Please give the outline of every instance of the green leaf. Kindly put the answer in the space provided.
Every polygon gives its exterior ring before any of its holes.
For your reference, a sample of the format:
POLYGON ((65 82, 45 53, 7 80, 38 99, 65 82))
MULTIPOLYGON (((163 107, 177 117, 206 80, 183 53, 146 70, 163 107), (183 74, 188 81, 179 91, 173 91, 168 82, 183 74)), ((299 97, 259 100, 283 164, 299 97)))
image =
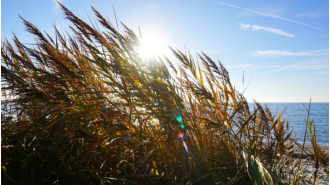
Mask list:
POLYGON ((277 174, 274 170, 272 173, 272 174, 278 182, 283 183, 281 184, 286 184, 286 182, 278 175, 277 174))
POLYGON ((255 141, 250 148, 252 151, 255 147, 256 141, 255 141))
POLYGON ((254 180, 254 184, 257 185, 262 185, 261 180, 261 175, 258 168, 258 165, 254 156, 252 154, 251 156, 251 167, 254 180))
POLYGON ((245 163, 247 170, 248 168, 248 151, 246 147, 244 147, 243 152, 243 156, 245 163))
POLYGON ((266 169, 258 158, 255 158, 256 163, 257 161, 259 171, 262 176, 263 182, 264 182, 269 185, 273 185, 274 184, 270 174, 267 169, 266 169))

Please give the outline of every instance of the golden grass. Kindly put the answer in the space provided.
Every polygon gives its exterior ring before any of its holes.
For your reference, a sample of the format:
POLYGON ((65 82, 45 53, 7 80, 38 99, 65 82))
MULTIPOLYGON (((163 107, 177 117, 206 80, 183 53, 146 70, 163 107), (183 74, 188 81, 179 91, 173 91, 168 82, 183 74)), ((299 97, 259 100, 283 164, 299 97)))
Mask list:
MULTIPOLYGON (((281 120, 281 114, 276 117, 271 114, 268 108, 264 109, 256 102, 254 112, 250 112, 247 102, 242 94, 235 90, 230 81, 229 74, 220 61, 214 61, 202 52, 194 60, 188 49, 186 54, 178 50, 171 49, 180 64, 178 68, 168 59, 159 57, 146 61, 136 52, 141 40, 123 24, 124 33, 119 33, 110 22, 96 10, 92 8, 100 24, 105 28, 101 32, 96 24, 89 25, 60 4, 66 18, 72 22, 75 27, 70 27, 75 35, 61 34, 54 25, 56 32, 55 39, 41 32, 31 23, 22 18, 27 30, 37 38, 35 46, 29 47, 21 43, 14 34, 13 44, 5 39, 2 43, 2 92, 4 96, 2 100, 2 183, 45 184, 197 184, 283 184, 282 173, 272 170, 283 153, 290 148, 294 140, 289 131, 288 122, 281 120), (177 134, 184 134, 183 138, 179 139, 177 134)), ((328 155, 315 150, 316 157, 322 159, 328 155)))

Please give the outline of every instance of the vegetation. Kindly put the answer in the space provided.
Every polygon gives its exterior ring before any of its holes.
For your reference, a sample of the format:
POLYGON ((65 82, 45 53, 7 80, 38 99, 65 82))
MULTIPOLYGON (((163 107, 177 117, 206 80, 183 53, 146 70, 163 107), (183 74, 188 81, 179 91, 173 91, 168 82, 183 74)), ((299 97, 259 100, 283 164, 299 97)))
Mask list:
MULTIPOLYGON (((137 36, 123 24, 124 33, 119 33, 115 27, 96 10, 92 8, 100 24, 104 27, 103 31, 94 23, 88 24, 77 17, 64 6, 60 4, 66 18, 72 22, 75 27, 70 27, 74 35, 60 33, 54 24, 56 33, 55 38, 43 33, 31 23, 22 18, 27 30, 36 37, 36 44, 31 47, 22 44, 14 34, 13 43, 5 39, 2 43, 1 55, 2 59, 2 93, 1 116, 2 148, 1 165, 2 183, 7 184, 237 184, 284 184, 283 171, 274 169, 282 155, 291 148, 294 141, 287 122, 281 120, 282 113, 276 117, 271 114, 268 108, 262 108, 256 101, 254 111, 250 112, 247 102, 242 94, 235 90, 230 81, 228 72, 219 60, 214 61, 202 52, 194 59, 188 50, 184 52, 170 48, 178 60, 179 66, 164 57, 146 59, 140 56, 138 49, 142 36, 137 36)), ((328 165, 326 159, 328 154, 316 149, 314 153, 319 165, 328 165)), ((308 122, 313 137, 313 123, 308 122)), ((314 147, 318 146, 315 139, 314 147)))

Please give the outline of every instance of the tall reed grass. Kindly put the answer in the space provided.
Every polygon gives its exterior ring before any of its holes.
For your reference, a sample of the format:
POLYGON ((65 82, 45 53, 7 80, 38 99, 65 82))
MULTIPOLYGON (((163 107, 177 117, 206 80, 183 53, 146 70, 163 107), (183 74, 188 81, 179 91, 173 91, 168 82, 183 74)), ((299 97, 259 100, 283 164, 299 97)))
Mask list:
MULTIPOLYGON (((270 184, 286 184, 280 176, 286 176, 280 171, 274 171, 274 167, 283 154, 292 147, 294 140, 287 121, 281 119, 282 113, 274 117, 267 107, 263 108, 256 101, 254 111, 250 112, 246 99, 231 84, 228 72, 220 61, 215 61, 202 52, 194 59, 188 49, 184 52, 170 48, 178 61, 174 63, 164 56, 150 59, 142 58, 137 51, 142 38, 123 24, 124 33, 120 33, 111 23, 92 7, 94 13, 103 31, 94 23, 89 24, 80 19, 64 6, 59 4, 66 18, 75 26, 70 28, 74 35, 60 33, 55 24, 55 38, 41 31, 30 22, 22 18, 27 31, 33 34, 37 40, 34 46, 23 45, 15 35, 10 43, 6 38, 2 42, 1 56, 2 97, 1 112, 2 152, 1 161, 2 183, 7 184, 270 184)), ((314 155, 318 161, 317 165, 326 164, 326 154, 319 150, 315 141, 314 155)), ((313 123, 307 121, 313 138, 313 123)))

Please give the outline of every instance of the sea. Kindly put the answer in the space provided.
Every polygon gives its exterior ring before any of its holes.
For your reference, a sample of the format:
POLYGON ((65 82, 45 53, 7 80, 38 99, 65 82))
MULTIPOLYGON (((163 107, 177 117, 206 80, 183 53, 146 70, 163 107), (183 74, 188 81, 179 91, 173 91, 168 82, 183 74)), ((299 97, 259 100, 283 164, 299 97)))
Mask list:
MULTIPOLYGON (((297 142, 302 143, 304 138, 306 124, 303 118, 307 119, 307 112, 306 108, 309 109, 309 103, 269 103, 265 102, 259 104, 263 107, 267 106, 270 110, 273 116, 278 117, 278 111, 282 113, 285 108, 285 111, 282 116, 282 120, 287 119, 289 123, 289 129, 293 131, 293 135, 296 134, 296 138, 295 138, 297 142)), ((309 117, 310 120, 314 120, 316 130, 317 142, 320 144, 329 145, 329 103, 311 103, 309 117)), ((255 103, 249 103, 249 106, 252 112, 255 103)), ((306 139, 306 143, 310 143, 310 141, 306 139)))

